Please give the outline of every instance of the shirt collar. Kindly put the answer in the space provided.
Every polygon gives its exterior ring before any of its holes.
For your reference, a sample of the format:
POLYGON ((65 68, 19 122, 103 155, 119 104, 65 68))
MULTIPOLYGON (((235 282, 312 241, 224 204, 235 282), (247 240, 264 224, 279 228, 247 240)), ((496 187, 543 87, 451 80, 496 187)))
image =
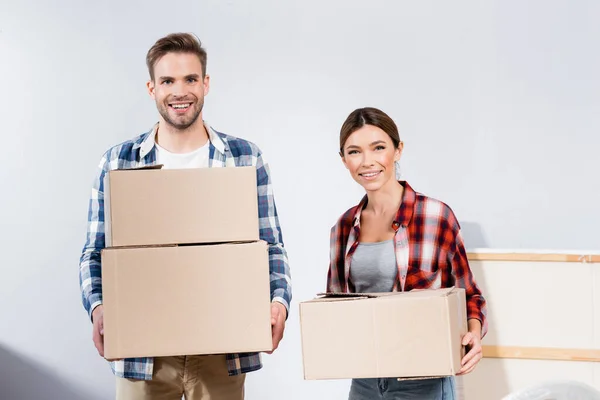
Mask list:
MULTIPOLYGON (((155 148, 155 140, 157 132, 159 127, 159 123, 157 122, 143 141, 139 144, 140 152, 140 159, 142 159, 155 148)), ((216 150, 225 155, 226 147, 225 142, 209 124, 205 121, 203 121, 205 127, 208 134, 210 143, 214 146, 216 150)))
MULTIPOLYGON (((416 193, 406 181, 398 181, 404 188, 401 204, 392 223, 392 229, 397 230, 400 226, 407 227, 412 218, 416 201, 416 193)), ((368 201, 368 197, 366 194, 357 207, 356 213, 354 217, 353 224, 356 227, 360 227, 360 218, 362 210, 366 207, 368 201)))

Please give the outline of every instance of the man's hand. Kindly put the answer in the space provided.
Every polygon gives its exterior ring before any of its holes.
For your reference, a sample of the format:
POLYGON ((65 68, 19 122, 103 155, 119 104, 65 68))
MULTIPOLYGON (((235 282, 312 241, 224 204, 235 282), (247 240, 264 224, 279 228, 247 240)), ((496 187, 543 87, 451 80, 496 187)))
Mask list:
POLYGON ((287 310, 283 304, 275 301, 271 305, 271 320, 272 330, 273 350, 266 353, 271 355, 275 349, 276 350, 283 336, 287 314, 287 310))
POLYGON ((464 375, 473 371, 478 363, 482 358, 481 331, 481 325, 480 321, 473 319, 468 320, 469 328, 469 332, 462 338, 462 345, 467 346, 468 352, 461 361, 462 367, 457 375, 464 375))
POLYGON ((104 336, 103 315, 103 305, 99 305, 94 309, 92 313, 93 329, 93 341, 96 348, 100 356, 104 357, 104 347, 103 340, 104 342, 103 334, 104 336))

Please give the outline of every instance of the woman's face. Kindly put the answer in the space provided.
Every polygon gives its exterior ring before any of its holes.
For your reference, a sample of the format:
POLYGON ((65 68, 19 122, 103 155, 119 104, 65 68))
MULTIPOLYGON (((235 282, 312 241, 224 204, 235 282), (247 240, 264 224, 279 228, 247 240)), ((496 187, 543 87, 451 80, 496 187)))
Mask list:
POLYGON ((402 150, 402 142, 399 147, 395 148, 391 138, 384 130, 372 125, 365 125, 351 134, 344 144, 342 160, 356 182, 362 186, 368 191, 377 191, 391 180, 395 182, 395 161, 399 161, 402 150))

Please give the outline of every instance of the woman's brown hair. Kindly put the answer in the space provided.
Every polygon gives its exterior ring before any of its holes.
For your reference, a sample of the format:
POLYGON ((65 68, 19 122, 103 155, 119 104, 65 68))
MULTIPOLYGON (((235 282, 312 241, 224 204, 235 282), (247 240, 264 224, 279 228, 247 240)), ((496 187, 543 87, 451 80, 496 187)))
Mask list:
POLYGON ((400 144, 400 139, 397 126, 393 120, 385 113, 377 108, 369 107, 355 109, 347 118, 343 124, 340 133, 340 155, 344 157, 344 146, 349 136, 357 130, 366 125, 376 126, 388 134, 396 149, 400 144))

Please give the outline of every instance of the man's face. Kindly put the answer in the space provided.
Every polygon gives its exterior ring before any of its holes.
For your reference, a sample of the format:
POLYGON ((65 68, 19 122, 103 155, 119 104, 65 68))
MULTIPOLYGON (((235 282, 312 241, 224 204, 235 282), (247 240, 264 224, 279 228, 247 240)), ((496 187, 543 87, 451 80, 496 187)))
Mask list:
POLYGON ((157 108, 165 123, 178 130, 184 130, 193 125, 201 114, 204 101, 204 96, 208 94, 209 88, 209 76, 202 77, 202 65, 200 60, 194 53, 167 53, 154 65, 154 79, 147 83, 150 96, 155 100, 157 108))

